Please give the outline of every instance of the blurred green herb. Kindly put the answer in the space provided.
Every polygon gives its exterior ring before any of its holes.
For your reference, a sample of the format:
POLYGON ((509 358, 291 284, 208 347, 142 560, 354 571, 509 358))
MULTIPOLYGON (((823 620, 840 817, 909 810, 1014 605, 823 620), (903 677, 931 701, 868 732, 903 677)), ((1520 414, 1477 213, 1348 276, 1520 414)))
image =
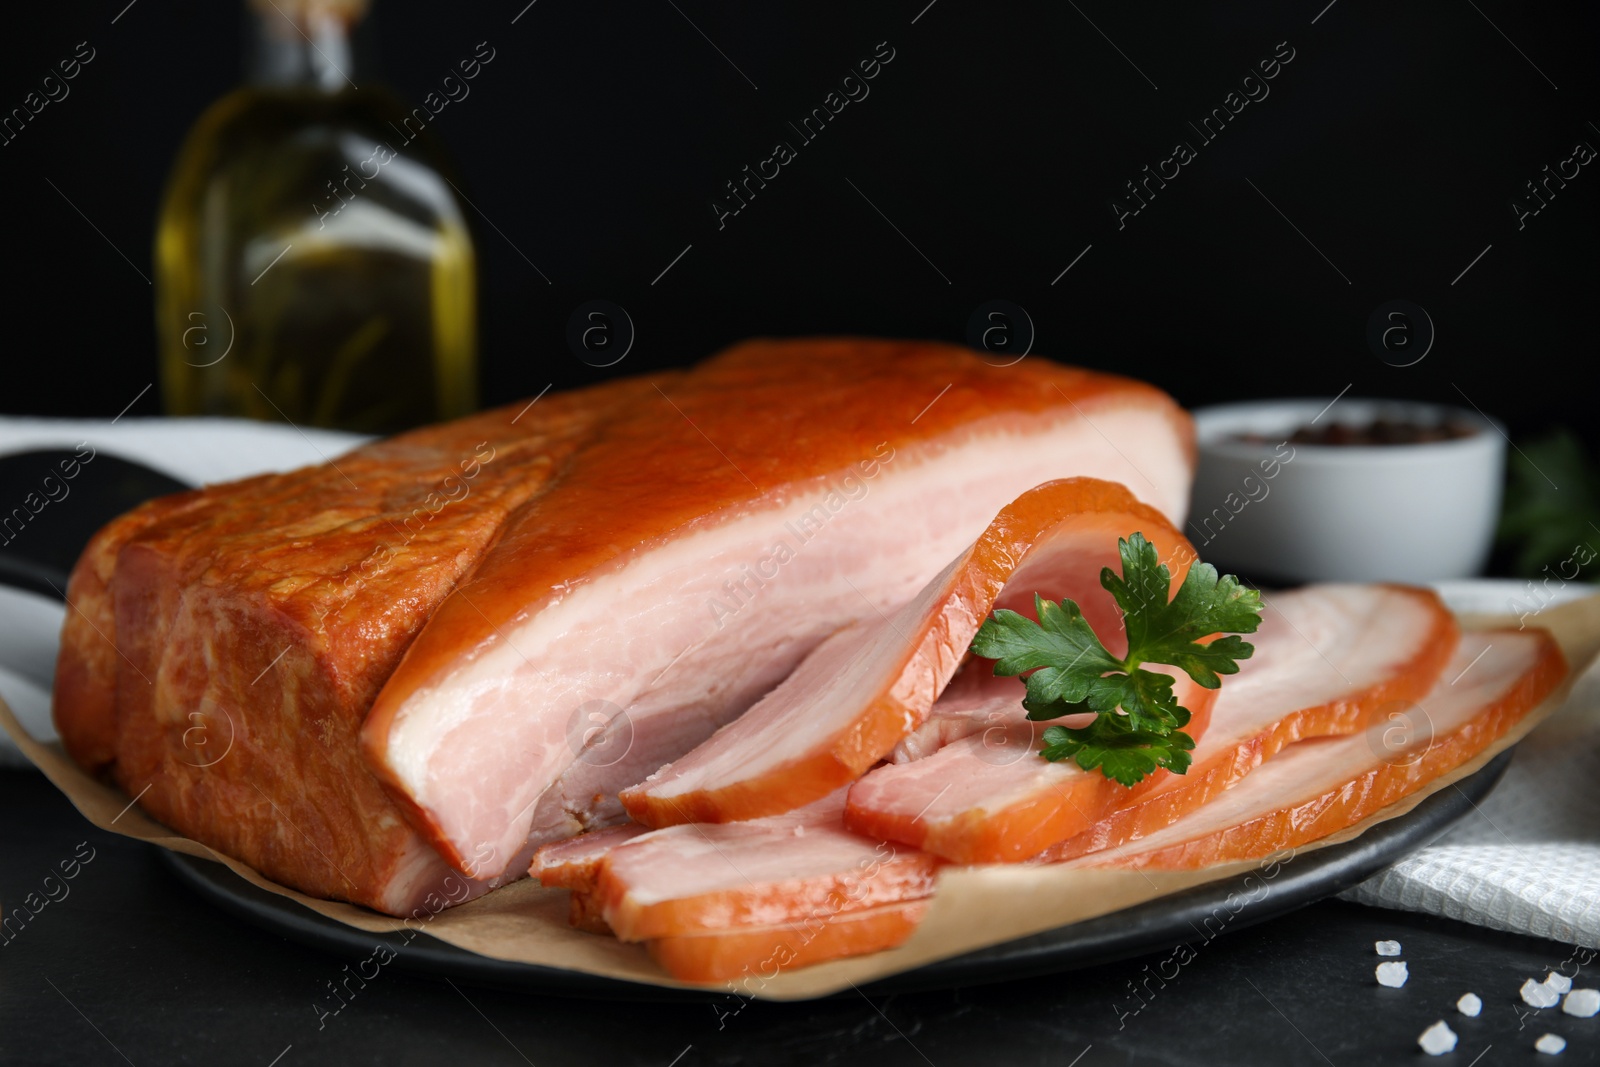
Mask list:
POLYGON ((1511 567, 1521 577, 1540 577, 1546 567, 1559 565, 1570 558, 1578 545, 1600 546, 1600 480, 1582 444, 1569 430, 1562 428, 1518 447, 1511 453, 1508 465, 1509 477, 1497 536, 1501 545, 1512 552, 1511 567))

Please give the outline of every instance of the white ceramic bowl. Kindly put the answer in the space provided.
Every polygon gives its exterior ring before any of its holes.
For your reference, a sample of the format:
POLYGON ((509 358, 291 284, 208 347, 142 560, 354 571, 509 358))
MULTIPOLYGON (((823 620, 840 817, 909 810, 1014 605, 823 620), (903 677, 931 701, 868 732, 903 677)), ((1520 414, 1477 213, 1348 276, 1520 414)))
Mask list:
POLYGON ((1329 399, 1272 400, 1210 407, 1194 412, 1198 441, 1198 469, 1186 532, 1203 558, 1250 581, 1394 580, 1416 583, 1469 577, 1481 572, 1490 551, 1499 511, 1507 439, 1500 424, 1473 411, 1432 404, 1345 398, 1328 408, 1329 399), (1459 422, 1477 428, 1472 435, 1439 442, 1367 446, 1287 444, 1287 438, 1326 409, 1316 424, 1366 425, 1379 416, 1424 423, 1459 422), (1244 433, 1265 435, 1274 444, 1254 444, 1234 439, 1244 433))

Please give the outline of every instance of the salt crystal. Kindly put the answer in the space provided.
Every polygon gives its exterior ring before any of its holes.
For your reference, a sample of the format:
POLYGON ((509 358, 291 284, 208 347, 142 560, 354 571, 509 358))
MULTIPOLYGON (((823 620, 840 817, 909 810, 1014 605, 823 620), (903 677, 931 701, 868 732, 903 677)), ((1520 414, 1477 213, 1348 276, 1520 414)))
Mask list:
POLYGON ((1539 1052, 1552 1055, 1561 1053, 1566 1047, 1567 1043, 1565 1039, 1552 1033, 1546 1033, 1535 1042, 1534 1047, 1539 1052))
POLYGON ((1375 941, 1375 950, 1377 955, 1387 957, 1392 957, 1399 956, 1402 951, 1400 943, 1393 940, 1375 941))
POLYGON ((1562 1006, 1562 1011, 1567 1014, 1582 1018, 1590 1018, 1596 1015, 1600 1008, 1600 990, 1586 988, 1574 990, 1567 994, 1562 1006))
POLYGON ((1537 982, 1530 978, 1525 981, 1520 990, 1520 994, 1525 1003, 1536 1008, 1547 1008, 1555 1005, 1560 999, 1560 995, 1544 983, 1537 982))
POLYGON ((1468 992, 1461 997, 1457 1003, 1458 1010, 1461 1014, 1472 1017, 1476 1017, 1480 1014, 1482 1007, 1481 999, 1475 993, 1468 992))
POLYGON ((1418 1038, 1418 1043, 1423 1050, 1430 1055, 1437 1056, 1451 1052, 1456 1048, 1458 1037, 1444 1021, 1440 1020, 1424 1031, 1418 1038))
POLYGON ((1406 962, 1386 962, 1378 964, 1375 970, 1376 978, 1379 984, 1387 987, 1396 988, 1403 986, 1408 979, 1408 968, 1406 962))
POLYGON ((1571 979, 1557 972, 1549 972, 1543 984, 1555 992, 1562 994, 1569 992, 1572 986, 1571 979))

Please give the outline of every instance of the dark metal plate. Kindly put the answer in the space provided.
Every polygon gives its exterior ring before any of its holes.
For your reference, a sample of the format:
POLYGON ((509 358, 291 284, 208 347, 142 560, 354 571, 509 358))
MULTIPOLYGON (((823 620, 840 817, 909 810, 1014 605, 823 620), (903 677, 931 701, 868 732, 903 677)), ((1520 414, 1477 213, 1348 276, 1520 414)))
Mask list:
MULTIPOLYGON (((1269 883, 1256 871, 1183 891, 1114 913, 978 950, 884 979, 862 988, 868 993, 891 993, 997 982, 1092 966, 1198 941, 1267 920, 1343 891, 1435 839, 1474 807, 1497 782, 1512 757, 1509 750, 1466 779, 1425 799, 1413 811, 1373 827, 1354 841, 1297 855, 1275 869, 1269 883)), ((547 966, 509 962, 482 956, 424 936, 407 943, 403 935, 366 933, 324 917, 291 901, 256 888, 220 864, 161 849, 162 858, 184 883, 218 906, 253 923, 313 947, 348 956, 366 957, 379 942, 395 950, 394 965, 415 973, 554 995, 640 1000, 693 999, 727 995, 720 990, 674 991, 547 966)))

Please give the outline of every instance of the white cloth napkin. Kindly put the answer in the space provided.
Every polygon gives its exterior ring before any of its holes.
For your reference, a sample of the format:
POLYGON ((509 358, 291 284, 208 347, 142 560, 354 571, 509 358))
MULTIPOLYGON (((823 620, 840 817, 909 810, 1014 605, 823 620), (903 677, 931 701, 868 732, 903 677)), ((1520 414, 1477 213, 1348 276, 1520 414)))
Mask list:
MULTIPOLYGON (((1364 904, 1439 915, 1497 929, 1518 932, 1590 948, 1600 947, 1600 726, 1600 716, 1588 713, 1600 707, 1600 672, 1592 670, 1578 682, 1565 709, 1521 742, 1500 784, 1465 819, 1433 843, 1343 894, 1343 898, 1364 904)), ((1503 612, 1525 586, 1511 582, 1441 583, 1440 593, 1458 611, 1503 612)), ((1595 587, 1572 584, 1562 591, 1560 600, 1595 592, 1595 587)))
POLYGON ((270 472, 280 472, 330 459, 368 439, 358 434, 228 418, 127 418, 115 420, 74 420, 0 416, 0 455, 46 448, 71 448, 86 440, 96 451, 143 463, 191 485, 204 485, 270 472))

